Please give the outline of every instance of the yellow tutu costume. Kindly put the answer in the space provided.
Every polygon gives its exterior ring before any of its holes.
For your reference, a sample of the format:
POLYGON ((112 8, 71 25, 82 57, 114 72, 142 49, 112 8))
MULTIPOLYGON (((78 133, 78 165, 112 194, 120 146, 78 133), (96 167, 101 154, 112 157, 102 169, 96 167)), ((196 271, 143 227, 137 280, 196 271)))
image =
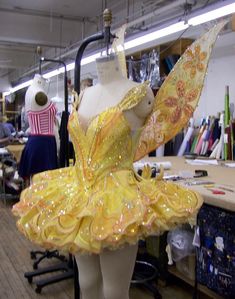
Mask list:
MULTIPOLYGON (((117 106, 108 109, 91 120, 86 133, 81 127, 78 115, 75 108, 69 119, 68 129, 74 146, 76 157, 76 162, 74 166, 56 170, 44 172, 34 176, 31 186, 22 192, 20 202, 13 207, 14 214, 20 217, 17 223, 19 230, 30 240, 48 249, 57 249, 74 253, 100 253, 104 248, 116 249, 126 243, 132 244, 149 235, 158 235, 165 231, 173 228, 179 224, 187 222, 194 218, 202 203, 201 197, 196 193, 175 184, 155 179, 140 177, 134 172, 133 161, 144 154, 144 144, 148 136, 149 140, 155 138, 155 133, 151 138, 150 127, 145 126, 134 133, 132 132, 123 112, 132 108, 140 102, 146 94, 148 86, 144 83, 131 89, 117 106)), ((182 76, 168 79, 174 87, 170 86, 170 93, 175 91, 183 97, 183 87, 187 89, 188 84, 192 84, 193 78, 188 79, 186 74, 185 83, 182 83, 182 76)), ((154 113, 159 114, 172 104, 177 104, 177 100, 164 93, 165 99, 165 105, 163 109, 164 99, 159 100, 160 106, 156 105, 154 113)), ((198 89, 197 95, 189 94, 188 98, 191 105, 196 105, 200 93, 198 89)), ((185 121, 185 115, 178 113, 177 131, 185 121)), ((164 132, 165 142, 172 134, 172 130, 164 132)), ((174 119, 165 120, 172 128, 174 119)), ((153 126, 152 115, 146 123, 153 126)), ((199 77, 195 77, 195 83, 200 84, 199 77)), ((181 59, 179 67, 181 67, 185 61, 181 59)), ((200 76, 204 77, 205 68, 200 76)), ((189 68, 187 76, 191 76, 189 68)), ((209 55, 205 58, 205 62, 209 55)))

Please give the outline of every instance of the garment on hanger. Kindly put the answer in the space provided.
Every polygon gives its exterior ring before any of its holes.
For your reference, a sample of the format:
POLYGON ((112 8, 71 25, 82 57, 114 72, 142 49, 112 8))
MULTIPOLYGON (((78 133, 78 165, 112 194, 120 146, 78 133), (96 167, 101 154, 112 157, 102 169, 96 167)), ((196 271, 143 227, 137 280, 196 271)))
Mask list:
POLYGON ((54 126, 56 114, 56 109, 55 104, 51 103, 45 108, 37 111, 29 110, 27 113, 29 123, 30 131, 30 135, 27 142, 22 154, 19 166, 19 175, 22 177, 30 177, 30 176, 43 171, 57 168, 57 155, 56 142, 54 134, 54 126))
POLYGON ((219 31, 224 25, 219 24, 192 45, 178 62, 174 70, 165 81, 157 95, 153 111, 142 128, 132 131, 124 113, 139 104, 147 94, 147 83, 142 83, 129 90, 118 105, 108 108, 90 120, 87 130, 83 129, 75 107, 70 116, 68 126, 71 139, 73 143, 76 157, 76 162, 74 166, 43 172, 34 176, 32 185, 22 192, 20 202, 13 207, 14 214, 20 217, 17 223, 19 229, 32 241, 48 249, 58 249, 75 253, 99 253, 105 248, 116 249, 125 244, 133 244, 149 235, 158 235, 182 223, 194 221, 196 214, 202 203, 201 197, 196 193, 173 183, 162 180, 162 174, 156 179, 150 179, 151 172, 148 168, 143 171, 143 176, 139 177, 134 171, 133 162, 146 155, 147 153, 165 143, 177 134, 189 120, 198 102, 202 88, 208 62, 213 44, 219 31))
MULTIPOLYGON (((66 117, 66 113, 64 110, 62 113, 60 125, 59 132, 60 143, 59 152, 59 167, 65 167, 66 165, 66 154, 65 156, 66 150, 66 145, 67 147, 66 140, 66 132, 67 128, 66 117)), ((73 159, 73 154, 74 152, 72 143, 69 140, 69 145, 68 149, 69 153, 69 158, 73 159)), ((68 119, 69 117, 69 112, 67 118, 68 119)))

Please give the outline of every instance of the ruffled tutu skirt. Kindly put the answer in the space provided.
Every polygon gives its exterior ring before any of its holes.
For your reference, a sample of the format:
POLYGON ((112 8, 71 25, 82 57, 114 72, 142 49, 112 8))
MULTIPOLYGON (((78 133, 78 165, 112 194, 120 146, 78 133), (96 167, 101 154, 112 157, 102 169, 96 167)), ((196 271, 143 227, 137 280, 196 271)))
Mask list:
POLYGON ((196 193, 172 183, 154 179, 138 179, 132 170, 123 170, 112 173, 100 179, 91 187, 86 188, 77 181, 75 166, 56 170, 48 171, 35 175, 31 186, 22 192, 20 202, 13 207, 13 213, 20 218, 17 223, 19 230, 31 241, 47 249, 57 249, 65 252, 78 253, 100 253, 104 248, 116 249, 127 243, 132 244, 150 235, 158 235, 183 223, 193 221, 202 203, 201 197, 196 193))

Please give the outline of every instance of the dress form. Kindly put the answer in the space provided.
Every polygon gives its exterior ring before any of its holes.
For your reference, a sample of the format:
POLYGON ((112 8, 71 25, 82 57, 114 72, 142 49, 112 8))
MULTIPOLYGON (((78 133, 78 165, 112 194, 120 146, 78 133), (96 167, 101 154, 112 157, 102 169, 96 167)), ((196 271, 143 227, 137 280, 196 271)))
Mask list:
MULTIPOLYGON (((113 299, 129 299, 129 288, 135 262, 138 246, 136 243, 135 245, 128 245, 121 249, 113 251, 106 250, 99 255, 86 256, 76 255, 79 271, 79 281, 83 299, 91 299, 95 298, 100 299, 106 298, 113 299)), ((118 64, 117 56, 112 55, 110 56, 101 58, 96 60, 96 64, 99 83, 92 87, 87 88, 82 95, 81 102, 78 111, 79 118, 83 127, 84 131, 86 131, 89 123, 92 118, 102 112, 106 109, 118 105, 130 89, 140 84, 129 80, 123 76, 118 64)), ((124 112, 126 118, 132 130, 136 130, 144 124, 145 120, 151 111, 153 105, 154 97, 150 87, 145 97, 139 104, 132 109, 124 112)))
POLYGON ((42 75, 36 74, 33 79, 33 81, 31 85, 28 89, 25 96, 25 109, 26 113, 31 110, 32 111, 40 111, 40 110, 44 109, 50 105, 50 101, 47 97, 46 95, 47 91, 47 81, 41 76, 42 75), (44 97, 43 101, 41 102, 36 100, 36 96, 38 95, 44 97))
POLYGON ((47 98, 47 82, 40 74, 36 74, 31 85, 28 89, 25 96, 25 109, 29 126, 29 137, 21 157, 19 168, 19 173, 22 178, 30 178, 35 174, 40 172, 57 168, 57 150, 54 126, 56 118, 56 106, 47 98))
MULTIPOLYGON (((85 131, 91 118, 99 114, 106 109, 118 105, 130 89, 140 84, 135 82, 134 82, 124 77, 119 67, 117 56, 111 54, 110 56, 102 57, 96 60, 96 65, 99 83, 97 85, 87 88, 82 95, 82 100, 78 110, 79 117, 81 121, 85 131)), ((154 100, 154 96, 151 89, 148 87, 147 94, 143 100, 131 110, 124 112, 130 126, 133 130, 137 129, 143 125, 147 117, 152 110, 154 100)))

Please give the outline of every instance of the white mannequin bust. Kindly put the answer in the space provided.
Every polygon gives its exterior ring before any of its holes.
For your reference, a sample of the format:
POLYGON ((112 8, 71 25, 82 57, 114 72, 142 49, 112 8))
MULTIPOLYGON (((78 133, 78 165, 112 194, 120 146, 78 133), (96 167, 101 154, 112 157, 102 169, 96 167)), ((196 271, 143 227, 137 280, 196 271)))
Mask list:
MULTIPOLYGON (((118 105, 128 91, 139 84, 124 77, 119 67, 117 56, 113 55, 102 57, 96 60, 96 64, 99 84, 85 89, 78 111, 79 116, 84 130, 87 130, 87 125, 90 119, 110 107, 118 105)), ((128 111, 124 112, 132 130, 137 129, 143 125, 147 117, 152 110, 154 98, 151 88, 148 88, 146 97, 135 107, 128 111)))
POLYGON ((47 81, 41 75, 37 74, 36 74, 31 85, 28 89, 25 96, 25 109, 27 113, 30 110, 35 111, 39 111, 46 108, 50 103, 50 100, 47 98, 46 93, 46 85, 47 81), (40 99, 38 101, 37 97, 38 95, 40 99))

